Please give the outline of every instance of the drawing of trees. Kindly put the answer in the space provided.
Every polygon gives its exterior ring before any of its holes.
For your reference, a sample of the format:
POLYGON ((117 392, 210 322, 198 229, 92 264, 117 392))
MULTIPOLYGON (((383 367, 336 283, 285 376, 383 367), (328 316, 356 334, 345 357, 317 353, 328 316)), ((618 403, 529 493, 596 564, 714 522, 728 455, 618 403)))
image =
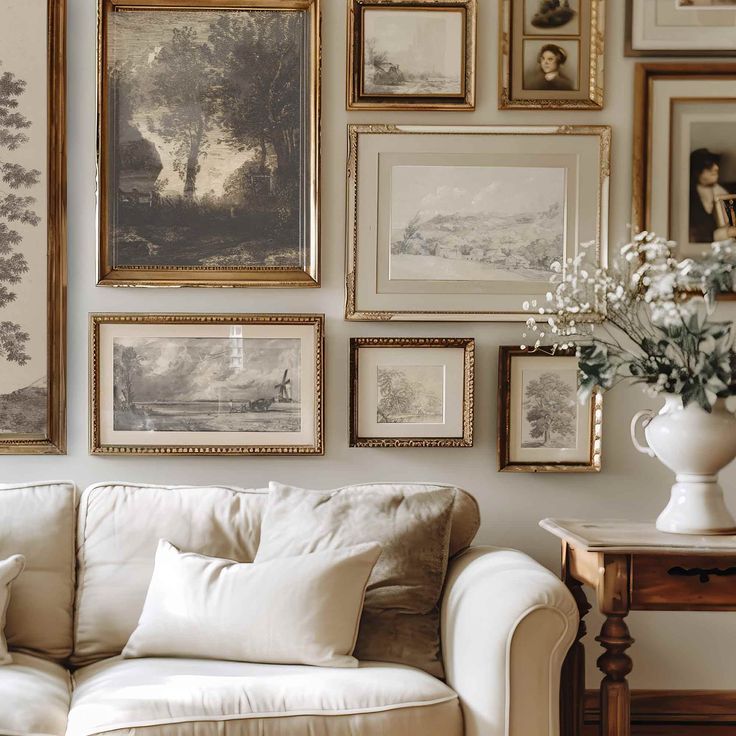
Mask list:
POLYGON ((540 441, 540 446, 557 446, 554 440, 568 439, 575 436, 577 417, 574 388, 557 373, 547 372, 525 385, 523 403, 526 414, 526 419, 531 424, 530 437, 540 441))
POLYGON ((143 367, 141 359, 136 349, 130 346, 125 346, 117 343, 114 345, 113 358, 114 386, 114 404, 116 409, 126 410, 132 407, 134 402, 134 380, 141 375, 143 367))
MULTIPOLYGON (((26 259, 18 249, 23 239, 20 233, 12 226, 16 223, 37 226, 41 219, 34 210, 36 198, 26 193, 40 181, 41 172, 7 160, 3 157, 0 161, 0 177, 5 186, 0 189, 0 310, 15 300, 18 294, 9 287, 17 286, 29 269, 26 259)), ((15 152, 30 140, 25 132, 31 127, 31 122, 18 110, 19 100, 26 90, 26 83, 10 72, 6 71, 0 75, 0 151, 15 152)), ((25 347, 30 337, 19 324, 8 321, 0 321, 0 357, 10 362, 24 366, 30 359, 25 347)))
POLYGON ((416 385, 411 383, 401 371, 384 369, 378 371, 378 386, 380 397, 377 408, 378 421, 383 423, 398 422, 397 417, 410 413, 416 405, 417 399, 416 385))

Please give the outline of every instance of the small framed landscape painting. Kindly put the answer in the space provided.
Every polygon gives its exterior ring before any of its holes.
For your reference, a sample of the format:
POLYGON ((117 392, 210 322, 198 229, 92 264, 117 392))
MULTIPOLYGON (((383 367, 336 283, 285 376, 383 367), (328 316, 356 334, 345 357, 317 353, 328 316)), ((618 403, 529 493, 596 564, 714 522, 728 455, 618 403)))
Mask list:
POLYGON ((626 0, 626 39, 625 52, 627 56, 648 56, 652 57, 683 56, 736 56, 736 0, 626 0))
POLYGON ((582 405, 577 397, 578 381, 577 356, 569 351, 531 351, 513 347, 501 346, 499 352, 498 437, 499 470, 509 472, 598 472, 601 468, 602 397, 597 391, 582 405))
POLYGON ((710 248, 711 243, 736 237, 736 223, 733 218, 736 193, 736 63, 647 63, 636 65, 636 106, 632 222, 636 231, 649 230, 678 242, 679 256, 697 258, 710 248))
POLYGON ((66 452, 66 107, 66 0, 4 0, 0 8, 0 257, 0 454, 61 454, 66 452))
POLYGON ((599 109, 603 108, 605 0, 500 0, 500 24, 499 109, 599 109))
POLYGON ((350 447, 469 447, 473 445, 474 340, 470 338, 352 338, 351 343, 350 378, 351 382, 350 405, 350 447))
POLYGON ((98 0, 98 150, 99 284, 114 286, 208 286, 319 287, 319 198, 320 0, 98 0))
POLYGON ((529 318, 522 305, 527 298, 545 300, 554 263, 563 264, 576 255, 581 243, 594 243, 589 251, 602 264, 606 257, 610 128, 601 126, 484 126, 462 127, 428 126, 351 125, 350 136, 346 295, 346 319, 385 321, 523 321, 529 318))
POLYGON ((349 0, 348 33, 348 70, 347 109, 475 109, 476 21, 476 0, 349 0))
POLYGON ((299 455, 323 453, 323 315, 169 315, 93 314, 90 318, 91 357, 90 376, 91 409, 90 450, 92 454, 209 455, 299 455))

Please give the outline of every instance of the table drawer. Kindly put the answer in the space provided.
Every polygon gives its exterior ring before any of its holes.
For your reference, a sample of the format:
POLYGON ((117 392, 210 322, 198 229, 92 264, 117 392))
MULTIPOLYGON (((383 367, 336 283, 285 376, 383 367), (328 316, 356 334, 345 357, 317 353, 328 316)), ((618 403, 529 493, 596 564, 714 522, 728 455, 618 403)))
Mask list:
POLYGON ((634 555, 631 564, 631 609, 694 610, 731 610, 736 603, 736 557, 634 555))

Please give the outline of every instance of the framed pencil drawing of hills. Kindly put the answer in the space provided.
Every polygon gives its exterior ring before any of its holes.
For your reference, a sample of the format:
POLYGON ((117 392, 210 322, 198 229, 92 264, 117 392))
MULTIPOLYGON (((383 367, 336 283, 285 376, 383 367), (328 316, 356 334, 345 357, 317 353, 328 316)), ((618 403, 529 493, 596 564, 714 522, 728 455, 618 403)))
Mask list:
POLYGON ((101 285, 310 287, 319 286, 318 217, 319 54, 319 0, 99 0, 99 237, 98 280, 101 285))

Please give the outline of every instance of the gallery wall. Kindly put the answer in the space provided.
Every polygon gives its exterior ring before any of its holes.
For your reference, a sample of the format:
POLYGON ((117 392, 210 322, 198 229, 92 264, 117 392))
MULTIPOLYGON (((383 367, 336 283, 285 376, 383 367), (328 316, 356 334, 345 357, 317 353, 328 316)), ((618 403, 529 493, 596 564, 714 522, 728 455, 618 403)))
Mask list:
MULTIPOLYGON (((0 457, 0 482, 71 478, 80 486, 103 480, 177 484, 215 483, 262 487, 270 478, 320 489, 360 481, 420 480, 450 482, 466 488, 478 498, 484 521, 477 542, 523 549, 553 570, 558 570, 559 544, 536 525, 546 516, 652 520, 666 503, 670 477, 661 465, 635 452, 627 435, 630 418, 637 410, 658 404, 635 388, 620 387, 604 399, 603 471, 600 475, 500 474, 496 471, 497 346, 519 343, 521 325, 429 323, 415 324, 346 323, 343 319, 346 129, 347 122, 387 122, 453 124, 610 124, 613 128, 610 235, 612 246, 625 241, 630 207, 634 59, 624 58, 624 1, 609 0, 606 34, 606 102, 603 112, 568 112, 498 111, 497 106, 497 0, 479 0, 477 108, 475 112, 346 113, 345 104, 346 1, 324 0, 323 44, 322 197, 322 286, 321 290, 117 289, 95 288, 95 0, 69 0, 68 129, 69 179, 68 455, 61 457, 0 457), (87 391, 88 381, 87 314, 94 311, 171 312, 318 312, 326 314, 326 453, 323 457, 295 458, 115 458, 91 457, 87 451, 87 391), (475 446, 469 449, 352 449, 348 447, 348 343, 350 336, 469 336, 477 340, 475 426, 475 446)), ((645 614, 631 614, 634 669, 630 679, 633 688, 680 689, 736 689, 736 656, 723 642, 736 642, 736 619, 726 614, 645 614)), ((736 509, 736 465, 722 475, 730 504, 736 509)), ((588 685, 597 682, 595 663, 598 646, 588 638, 588 685)), ((592 613, 588 629, 596 634, 601 620, 592 613)), ((736 309, 723 309, 724 315, 733 319, 736 309)))

